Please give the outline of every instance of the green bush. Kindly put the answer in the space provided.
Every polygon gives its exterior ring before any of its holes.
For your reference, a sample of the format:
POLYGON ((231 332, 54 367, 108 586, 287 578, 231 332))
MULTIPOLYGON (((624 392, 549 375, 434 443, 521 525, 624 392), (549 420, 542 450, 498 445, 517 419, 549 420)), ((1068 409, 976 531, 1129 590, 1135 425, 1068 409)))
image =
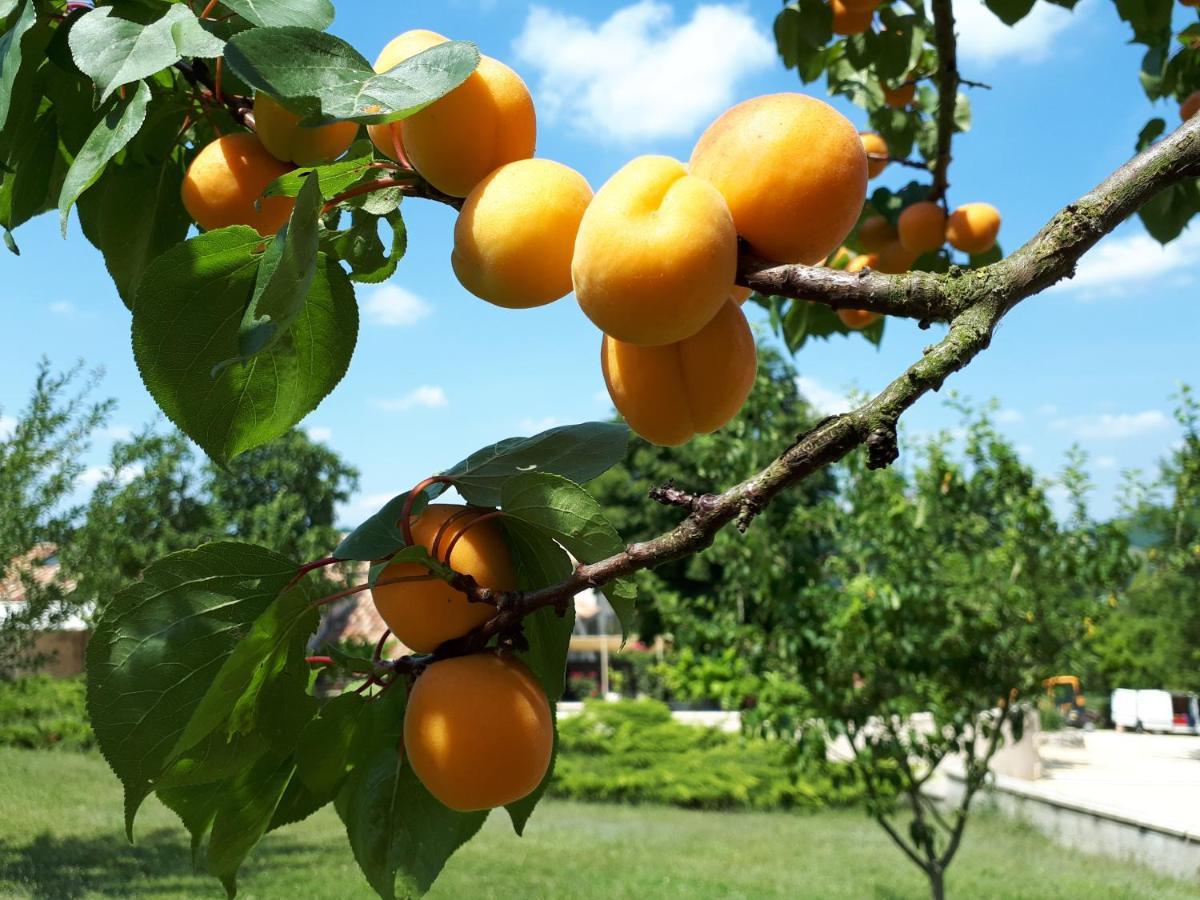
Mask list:
POLYGON ((43 675, 35 675, 11 681, 0 681, 0 746, 33 749, 62 748, 72 750, 88 750, 96 743, 85 710, 85 686, 82 678, 58 679, 43 675))
POLYGON ((801 762, 791 745, 675 722, 667 706, 654 700, 611 702, 586 701, 582 713, 560 720, 558 755, 550 795, 580 800, 662 804, 696 809, 809 809, 857 802, 863 793, 846 766, 801 762))

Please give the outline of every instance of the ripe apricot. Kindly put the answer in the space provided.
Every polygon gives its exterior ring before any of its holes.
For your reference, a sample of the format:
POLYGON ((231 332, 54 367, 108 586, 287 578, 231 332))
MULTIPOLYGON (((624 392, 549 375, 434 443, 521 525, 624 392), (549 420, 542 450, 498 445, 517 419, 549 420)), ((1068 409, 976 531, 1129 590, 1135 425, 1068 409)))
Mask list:
POLYGON ((846 327, 855 330, 860 330, 872 324, 879 318, 879 314, 872 311, 853 309, 840 309, 836 311, 839 318, 846 327))
POLYGON ((859 242, 866 251, 877 252, 885 245, 898 239, 898 233, 896 227, 883 216, 877 214, 866 217, 859 226, 858 233, 859 242))
POLYGON ((740 306, 746 301, 753 292, 751 288, 738 285, 735 285, 732 290, 730 296, 732 300, 740 306))
POLYGON ((1190 94, 1181 104, 1180 113, 1182 121, 1187 121, 1200 112, 1200 89, 1190 94))
POLYGON ((533 791, 543 779, 550 765, 554 728, 547 696, 530 670, 511 653, 490 651, 449 659, 430 665, 416 680, 409 696, 404 719, 403 739, 406 757, 418 779, 445 806, 460 811, 489 809, 516 801, 533 791))
MULTIPOLYGON (((380 615, 397 638, 413 651, 430 652, 443 642, 461 636, 489 619, 496 610, 487 604, 469 602, 467 596, 437 577, 386 584, 390 579, 428 575, 428 570, 419 564, 394 563, 384 569, 372 591, 373 600, 380 615)), ((412 524, 413 540, 457 572, 473 576, 481 586, 503 591, 515 589, 516 582, 510 554, 502 532, 494 520, 472 524, 488 510, 451 504, 431 504, 412 524)))
POLYGON ((946 238, 952 246, 963 252, 974 255, 985 253, 995 245, 1001 222, 1000 214, 996 208, 990 204, 978 202, 961 205, 950 214, 946 226, 946 238))
POLYGON ((900 109, 906 107, 911 104, 915 96, 915 92, 916 88, 915 84, 910 82, 895 88, 883 88, 883 92, 885 103, 888 107, 900 109))
POLYGON ((690 172, 714 184, 727 201, 738 234, 745 238, 758 256, 781 262, 814 264, 836 249, 857 221, 865 198, 867 178, 866 153, 855 127, 840 113, 822 101, 797 93, 781 93, 755 98, 733 106, 708 127, 699 140, 691 157, 690 172))
POLYGON ((899 240, 893 240, 883 245, 876 254, 877 258, 873 267, 878 271, 887 274, 901 274, 908 271, 916 260, 919 254, 914 253, 903 246, 899 240))
POLYGON ((868 158, 868 178, 874 178, 880 175, 887 167, 889 163, 889 151, 885 140, 879 134, 868 132, 859 134, 868 158), (878 159, 872 157, 883 157, 878 159))
POLYGON ((869 29, 874 15, 874 7, 869 7, 858 9, 852 8, 842 0, 830 0, 830 5, 832 12, 832 30, 834 34, 846 36, 861 34, 869 29))
POLYGON ((905 249, 919 256, 936 250, 942 246, 945 240, 946 214, 939 204, 929 201, 919 201, 905 208, 901 213, 898 220, 898 239, 905 249))
POLYGON ((233 132, 217 138, 200 150, 185 174, 181 190, 182 201, 189 215, 202 229, 209 230, 235 225, 246 225, 254 228, 263 236, 273 235, 288 221, 295 201, 287 197, 262 198, 262 193, 273 181, 293 168, 270 154, 255 135, 244 132, 233 132))
POLYGON ((475 295, 496 305, 509 308, 529 308, 554 301, 572 291, 571 266, 577 230, 593 194, 584 176, 562 164, 542 159, 526 159, 503 165, 482 180, 468 195, 455 225, 452 266, 461 284, 475 295))
POLYGON ((737 303, 730 299, 697 334, 670 345, 648 347, 625 343, 605 334, 601 354, 602 369, 611 399, 633 430, 652 443, 669 447, 684 444, 696 434, 712 432, 722 427, 739 412, 754 383, 757 364, 756 346, 746 318, 737 303))
POLYGON ((622 341, 642 345, 667 345, 695 334, 711 320, 727 299, 737 271, 737 236, 729 210, 720 193, 709 182, 689 174, 681 162, 664 156, 641 156, 626 164, 599 189, 583 216, 576 239, 572 269, 574 289, 582 311, 604 332, 622 341))
POLYGON ((256 132, 260 140, 269 152, 279 160, 301 166, 311 166, 329 163, 341 156, 350 147, 358 133, 358 124, 353 122, 335 122, 314 127, 299 126, 300 116, 289 111, 268 95, 257 93, 253 105, 256 132))
MULTIPOLYGON (((438 44, 446 42, 447 38, 435 32, 424 29, 412 29, 401 34, 391 40, 383 49, 375 61, 374 68, 376 72, 385 72, 414 55, 438 44)), ((407 156, 403 151, 403 142, 399 120, 395 122, 367 126, 368 136, 379 151, 390 158, 399 162, 407 162, 407 156)))

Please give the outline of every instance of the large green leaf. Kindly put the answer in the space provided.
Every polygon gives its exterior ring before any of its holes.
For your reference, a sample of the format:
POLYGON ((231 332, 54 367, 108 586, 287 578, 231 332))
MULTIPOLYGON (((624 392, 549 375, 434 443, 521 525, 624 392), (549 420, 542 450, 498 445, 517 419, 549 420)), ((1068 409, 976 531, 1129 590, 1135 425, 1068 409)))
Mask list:
POLYGON ((473 44, 455 41, 440 44, 409 58, 386 73, 376 73, 366 59, 348 43, 332 35, 303 27, 255 28, 237 35, 226 44, 225 59, 230 69, 249 86, 279 99, 282 104, 307 119, 328 118, 374 123, 397 120, 418 111, 460 85, 476 68, 480 56, 473 44))
POLYGON ((39 115, 10 156, 7 163, 11 171, 5 173, 0 186, 0 225, 12 230, 37 215, 53 207, 66 170, 66 162, 60 152, 57 113, 51 106, 39 115))
POLYGON ((253 290, 263 238, 252 228, 237 226, 206 233, 175 247, 156 259, 143 275, 134 306, 133 327, 134 355, 146 386, 166 415, 219 463, 285 433, 317 405, 336 385, 348 367, 357 335, 358 313, 349 279, 335 261, 321 257, 301 313, 284 336, 249 361, 224 364, 238 354, 239 325, 253 290))
POLYGON ((69 36, 69 45, 77 67, 92 79, 101 93, 100 99, 102 103, 120 86, 149 77, 186 57, 216 58, 223 53, 224 43, 206 31, 186 4, 172 4, 166 7, 139 7, 125 3, 119 12, 112 6, 97 7, 74 23, 69 36))
POLYGON ((630 434, 625 424, 609 422, 589 422, 553 428, 532 437, 511 437, 483 448, 441 473, 453 479, 456 490, 470 503, 485 506, 500 505, 502 488, 507 480, 522 473, 545 472, 557 474, 581 484, 598 476, 624 459, 630 434))
POLYGON ((1194 215, 1200 212, 1200 180, 1194 180, 1174 184, 1157 194, 1139 210, 1139 216, 1150 235, 1164 245, 1178 237, 1194 215))
POLYGON ((222 5, 235 12, 254 25, 263 27, 294 26, 323 30, 333 22, 335 14, 334 8, 330 0, 222 0, 222 5))
MULTIPOLYGON (((402 510, 410 493, 406 492, 391 499, 377 512, 346 536, 334 551, 333 556, 339 559, 364 561, 379 559, 404 546, 405 541, 399 524, 402 510)), ((418 515, 427 506, 432 490, 415 499, 411 511, 411 515, 418 515)))
POLYGON ((242 862, 267 831, 286 789, 295 775, 296 767, 292 757, 285 755, 268 755, 261 758, 230 781, 220 787, 221 803, 212 822, 208 851, 208 870, 222 881, 230 898, 236 895, 236 876, 242 862))
POLYGON ((34 0, 20 0, 19 13, 6 32, 0 35, 0 130, 5 126, 13 97, 14 83, 22 61, 22 40, 36 21, 36 13, 34 0))
POLYGON ((102 753, 125 786, 127 828, 131 832, 135 812, 170 759, 172 748, 206 693, 209 683, 232 653, 244 633, 296 573, 296 564, 266 549, 247 544, 220 542, 169 555, 148 567, 142 580, 115 595, 102 610, 87 651, 87 699, 89 714, 102 753))
POLYGON ((110 166, 100 180, 80 198, 78 205, 79 218, 84 234, 102 253, 107 268, 123 301, 131 308, 144 272, 155 259, 169 248, 185 239, 191 221, 182 204, 180 193, 184 171, 182 158, 174 156, 157 165, 132 165, 110 166))
MULTIPOLYGON (((624 548, 624 543, 596 500, 579 485, 558 475, 545 472, 531 472, 518 475, 505 482, 501 494, 501 506, 507 518, 518 520, 541 530, 559 543, 577 559, 586 563, 595 562, 621 552, 624 548)), ((621 578, 610 582, 602 588, 619 620, 625 635, 632 629, 636 592, 632 579, 621 578)))
POLYGON ((380 170, 374 168, 373 145, 366 139, 355 143, 344 158, 326 165, 298 168, 281 175, 263 192, 263 196, 296 196, 312 174, 318 174, 322 198, 328 200, 369 177, 375 178, 380 170))
POLYGON ((1033 8, 1035 0, 985 0, 986 6, 1006 24, 1010 26, 1014 25, 1026 16, 1033 8))
POLYGON ((352 280, 365 283, 378 283, 386 280, 392 276, 407 249, 407 234, 404 222, 398 209, 381 216, 376 216, 356 209, 351 212, 351 228, 330 235, 330 242, 336 256, 351 267, 350 276, 352 280), (379 236, 378 229, 381 220, 386 221, 392 231, 391 249, 387 250, 379 236))
POLYGON ((486 818, 487 812, 461 813, 449 809, 438 801, 424 788, 394 746, 380 749, 366 762, 356 767, 343 786, 334 804, 344 824, 356 860, 371 886, 384 900, 421 895, 428 890, 451 855, 479 831, 486 818))
POLYGON ((284 336, 303 310, 308 293, 317 270, 319 218, 322 205, 319 176, 313 173, 297 196, 289 221, 270 244, 262 256, 252 295, 243 317, 239 333, 240 361, 244 362, 273 345, 284 336))
MULTIPOLYGON (((115 103, 91 133, 69 168, 59 195, 58 204, 62 234, 66 238, 69 210, 79 196, 95 182, 109 162, 137 133, 145 120, 147 107, 151 98, 150 86, 142 80, 128 101, 115 103)), ((136 205, 141 208, 141 197, 136 205)))

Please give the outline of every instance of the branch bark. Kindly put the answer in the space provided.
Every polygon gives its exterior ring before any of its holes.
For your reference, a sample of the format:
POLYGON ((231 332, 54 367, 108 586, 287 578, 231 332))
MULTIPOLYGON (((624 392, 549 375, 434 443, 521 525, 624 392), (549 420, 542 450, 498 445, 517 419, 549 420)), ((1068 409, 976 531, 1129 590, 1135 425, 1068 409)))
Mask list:
POLYGON ((225 106, 234 120, 252 130, 255 126, 253 112, 253 103, 250 98, 222 91, 218 98, 214 77, 203 60, 197 59, 192 61, 180 60, 174 64, 174 68, 182 74, 185 79, 200 91, 204 99, 225 106))
POLYGON ((958 71, 956 39, 952 0, 932 0, 931 4, 934 21, 934 40, 938 55, 938 70, 936 74, 938 101, 936 124, 937 128, 937 152, 934 162, 931 200, 942 203, 945 208, 949 167, 951 160, 951 145, 955 127, 954 116, 957 94, 960 78, 958 71))

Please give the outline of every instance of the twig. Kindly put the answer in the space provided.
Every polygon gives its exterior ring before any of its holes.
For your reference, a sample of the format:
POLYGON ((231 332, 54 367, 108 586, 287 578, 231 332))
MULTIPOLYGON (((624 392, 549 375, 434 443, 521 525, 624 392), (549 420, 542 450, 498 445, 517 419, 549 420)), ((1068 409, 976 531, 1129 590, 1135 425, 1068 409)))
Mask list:
POLYGON ((226 108, 235 121, 250 129, 254 129, 253 104, 250 98, 222 91, 219 99, 215 80, 202 59, 176 61, 174 66, 195 89, 203 100, 209 98, 226 108))
POLYGON ((952 0, 932 0, 935 34, 935 44, 938 54, 938 69, 936 75, 938 102, 936 122, 937 128, 937 152, 935 158, 931 199, 946 206, 946 193, 948 186, 948 173, 951 160, 951 145, 955 127, 954 116, 957 92, 960 79, 957 67, 957 53, 952 0))

